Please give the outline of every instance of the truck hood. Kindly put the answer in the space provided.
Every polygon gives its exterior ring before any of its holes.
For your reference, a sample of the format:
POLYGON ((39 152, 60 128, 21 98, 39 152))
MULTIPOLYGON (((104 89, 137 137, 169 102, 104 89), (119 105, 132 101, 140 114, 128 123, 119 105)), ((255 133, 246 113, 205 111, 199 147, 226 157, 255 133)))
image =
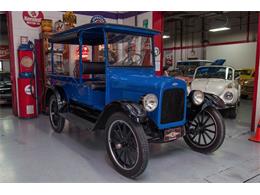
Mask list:
POLYGON ((204 92, 214 94, 220 96, 230 83, 232 83, 232 81, 223 79, 216 79, 208 78, 210 79, 204 78, 202 79, 194 79, 192 82, 191 86, 191 90, 200 90, 204 92))
POLYGON ((120 77, 119 75, 115 77, 112 77, 111 84, 115 87, 129 90, 134 91, 139 91, 143 92, 144 91, 148 91, 152 92, 155 90, 160 90, 161 88, 168 87, 182 87, 185 85, 185 81, 179 79, 175 79, 171 77, 161 76, 151 76, 143 75, 145 76, 135 75, 130 75, 126 78, 124 77, 120 77))

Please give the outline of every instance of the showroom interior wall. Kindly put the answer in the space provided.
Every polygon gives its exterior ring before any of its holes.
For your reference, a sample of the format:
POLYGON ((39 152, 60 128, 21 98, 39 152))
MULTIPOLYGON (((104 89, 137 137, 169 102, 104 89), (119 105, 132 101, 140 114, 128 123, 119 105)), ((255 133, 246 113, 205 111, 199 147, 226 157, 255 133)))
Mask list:
POLYGON ((192 58, 205 59, 209 60, 222 59, 226 59, 226 64, 233 66, 235 68, 239 69, 239 68, 247 66, 248 68, 252 68, 255 66, 256 48, 256 42, 251 42, 247 43, 244 43, 228 44, 216 46, 211 46, 205 47, 205 58, 203 58, 203 49, 202 47, 196 48, 196 47, 192 49, 193 48, 182 49, 170 50, 164 50, 165 59, 168 55, 172 55, 174 60, 174 64, 178 61, 182 60, 186 60, 192 58), (181 56, 181 51, 182 53, 182 59, 181 56), (192 52, 194 50, 195 54, 192 52))
MULTIPOLYGON (((17 50, 20 44, 20 36, 28 36, 28 40, 34 41, 34 39, 39 39, 39 35, 41 31, 41 27, 34 28, 27 25, 23 20, 22 12, 11 12, 12 24, 13 34, 12 32, 13 39, 14 51, 14 61, 16 77, 16 86, 19 84, 17 84, 18 72, 18 59, 17 50)), ((52 19, 53 21, 54 22, 61 19, 64 12, 53 12, 49 11, 47 12, 43 12, 45 20, 46 19, 52 19)), ((89 23, 92 17, 93 16, 86 15, 76 14, 77 18, 77 25, 81 25, 84 24, 89 23)), ((117 20, 109 18, 106 18, 107 22, 112 23, 117 23, 117 20)), ((19 106, 18 95, 17 97, 17 104, 18 114, 19 112, 19 106)), ((16 88, 16 94, 18 94, 18 89, 16 88)))
POLYGON ((146 20, 148 21, 148 28, 152 28, 152 12, 146 12, 141 14, 140 14, 135 17, 136 16, 134 16, 127 18, 123 19, 123 24, 126 25, 135 26, 135 25, 137 22, 137 25, 136 26, 141 27, 143 27, 143 23, 145 19, 146 20))
POLYGON ((230 65, 237 69, 246 67, 250 68, 254 68, 255 67, 256 49, 256 42, 252 42, 250 43, 232 44, 219 46, 215 46, 207 47, 206 50, 206 59, 210 60, 219 59, 226 59, 226 64, 230 65))
MULTIPOLYGON (((255 66, 255 52, 256 46, 257 24, 257 14, 250 14, 249 26, 248 23, 248 15, 244 13, 243 17, 239 18, 238 12, 234 14, 236 15, 230 14, 231 30, 220 32, 213 33, 206 30, 205 29, 204 38, 207 42, 202 47, 202 27, 200 18, 191 19, 190 21, 183 22, 183 40, 181 44, 180 30, 180 26, 179 21, 170 21, 168 28, 166 33, 170 34, 171 38, 164 40, 164 51, 165 57, 169 56, 173 57, 174 64, 181 59, 186 60, 190 58, 206 59, 213 60, 217 58, 224 58, 227 60, 227 64, 229 64, 237 68, 244 66, 253 67, 255 66)), ((210 28, 209 24, 207 28, 210 28)))

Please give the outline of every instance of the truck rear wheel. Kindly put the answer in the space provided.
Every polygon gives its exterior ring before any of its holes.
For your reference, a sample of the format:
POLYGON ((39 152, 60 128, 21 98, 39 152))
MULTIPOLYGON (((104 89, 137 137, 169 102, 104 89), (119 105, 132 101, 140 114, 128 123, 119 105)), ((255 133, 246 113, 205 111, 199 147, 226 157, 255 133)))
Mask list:
POLYGON ((224 140, 225 136, 225 125, 222 117, 218 110, 212 107, 208 107, 204 109, 204 110, 197 114, 197 116, 193 119, 194 120, 189 122, 188 127, 187 133, 184 137, 185 142, 194 150, 198 152, 205 153, 211 153, 217 150, 222 144, 224 140))
POLYGON ((125 114, 121 112, 117 112, 112 115, 108 120, 106 124, 106 146, 109 157, 113 164, 116 170, 121 174, 127 177, 134 178, 138 176, 143 173, 148 164, 149 152, 149 148, 147 139, 144 131, 142 126, 134 121, 125 114))
POLYGON ((57 100, 55 95, 53 95, 50 97, 49 106, 49 119, 52 127, 55 132, 60 133, 63 131, 65 123, 65 119, 59 115, 58 104, 57 100))

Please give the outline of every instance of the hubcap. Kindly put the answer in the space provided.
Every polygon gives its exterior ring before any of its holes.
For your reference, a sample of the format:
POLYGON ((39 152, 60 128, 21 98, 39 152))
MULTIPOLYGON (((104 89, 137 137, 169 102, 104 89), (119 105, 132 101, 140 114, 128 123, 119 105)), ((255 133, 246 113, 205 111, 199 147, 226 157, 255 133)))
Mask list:
POLYGON ((133 131, 129 124, 122 120, 115 120, 110 126, 108 132, 108 139, 109 149, 112 155, 113 159, 120 168, 127 170, 133 169, 136 165, 138 161, 139 157, 139 148, 136 136, 133 131))

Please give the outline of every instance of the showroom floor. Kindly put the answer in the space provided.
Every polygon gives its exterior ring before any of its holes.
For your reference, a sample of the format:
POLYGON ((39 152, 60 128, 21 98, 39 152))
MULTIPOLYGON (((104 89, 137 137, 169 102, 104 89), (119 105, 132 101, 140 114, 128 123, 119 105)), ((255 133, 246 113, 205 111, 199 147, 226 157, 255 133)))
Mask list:
POLYGON ((150 160, 146 171, 137 180, 130 180, 120 175, 112 168, 105 151, 103 133, 91 133, 71 127, 67 124, 65 131, 61 134, 57 134, 52 131, 47 116, 43 115, 36 119, 26 120, 21 120, 13 116, 10 108, 0 107, 0 182, 260 182, 260 144, 248 141, 249 133, 251 109, 250 101, 244 100, 241 105, 238 118, 235 120, 230 120, 226 119, 227 133, 225 141, 223 145, 218 151, 211 155, 206 155, 194 152, 187 147, 182 139, 174 143, 162 144, 150 144, 150 160))

